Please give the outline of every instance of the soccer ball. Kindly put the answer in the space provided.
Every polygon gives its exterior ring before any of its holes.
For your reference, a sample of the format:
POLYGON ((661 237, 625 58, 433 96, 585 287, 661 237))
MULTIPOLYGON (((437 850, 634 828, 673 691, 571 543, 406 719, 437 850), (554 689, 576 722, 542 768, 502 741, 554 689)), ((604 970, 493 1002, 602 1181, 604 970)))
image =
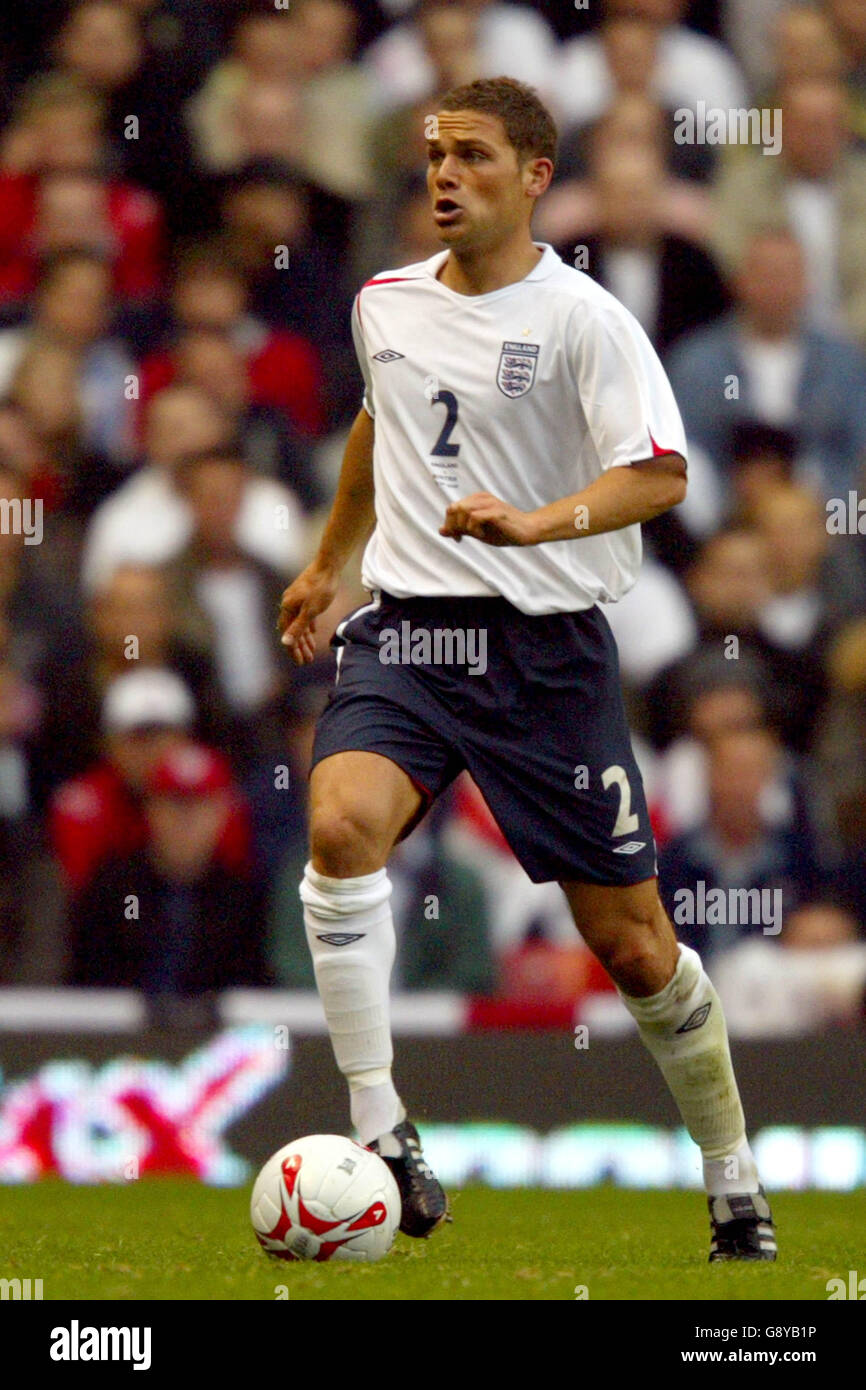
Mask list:
POLYGON ((353 1141, 338 1135, 311 1135, 285 1145, 268 1160, 257 1177, 251 1197, 251 1220, 257 1239, 266 1252, 285 1260, 325 1260, 377 1261, 391 1250, 401 1217, 401 1201, 395 1178, 381 1157, 353 1141))

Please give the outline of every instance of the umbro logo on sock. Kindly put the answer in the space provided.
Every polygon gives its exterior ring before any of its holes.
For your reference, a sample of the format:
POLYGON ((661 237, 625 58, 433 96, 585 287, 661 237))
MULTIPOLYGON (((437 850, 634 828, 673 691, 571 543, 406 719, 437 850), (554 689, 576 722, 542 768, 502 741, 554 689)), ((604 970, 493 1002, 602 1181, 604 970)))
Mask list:
POLYGON ((317 934, 317 939, 337 947, 339 947, 351 944, 363 938, 366 934, 362 933, 356 934, 334 932, 336 933, 317 934))
POLYGON ((712 1006, 712 1000, 698 1007, 676 1031, 677 1034, 685 1033, 700 1028, 705 1022, 708 1016, 712 1006))

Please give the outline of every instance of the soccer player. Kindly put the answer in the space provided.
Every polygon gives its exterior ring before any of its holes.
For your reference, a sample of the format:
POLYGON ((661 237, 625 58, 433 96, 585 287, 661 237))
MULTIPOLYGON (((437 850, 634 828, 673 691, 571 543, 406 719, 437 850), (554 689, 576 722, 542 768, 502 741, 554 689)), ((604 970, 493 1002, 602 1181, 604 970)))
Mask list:
POLYGON ((746 1133, 720 1002, 696 952, 678 943, 658 897, 654 840, 623 708, 615 643, 599 604, 618 600, 636 581, 641 555, 640 525, 680 502, 686 491, 685 439, 669 383, 642 328, 607 291, 531 238, 531 212, 551 181, 556 149, 555 123, 532 89, 499 77, 454 89, 427 122, 431 214, 445 249, 427 261, 377 275, 356 295, 352 325, 366 392, 347 444, 337 495, 315 559, 284 593, 280 615, 283 642, 299 665, 313 659, 316 618, 332 603, 341 570, 358 543, 367 538, 362 577, 373 599, 337 626, 337 681, 317 728, 310 785, 311 853, 300 889, 309 944, 338 1067, 348 1080, 352 1120, 363 1142, 387 1160, 401 1189, 404 1232, 425 1237, 448 1216, 448 1204, 392 1082, 388 983, 395 951, 387 863, 390 852, 460 771, 468 768, 529 877, 561 884, 582 937, 610 973, 701 1151, 711 1219, 711 1260, 774 1260, 775 1231, 746 1133))

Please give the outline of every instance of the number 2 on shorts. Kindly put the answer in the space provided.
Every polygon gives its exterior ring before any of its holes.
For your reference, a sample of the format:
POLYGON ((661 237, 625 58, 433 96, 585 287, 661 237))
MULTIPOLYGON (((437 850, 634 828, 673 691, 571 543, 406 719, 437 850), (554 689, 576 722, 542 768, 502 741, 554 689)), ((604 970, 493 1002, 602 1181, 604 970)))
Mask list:
POLYGON ((612 833, 612 838, 635 833, 639 828, 639 816, 631 813, 631 789, 625 769, 619 765, 611 765, 603 772, 601 777, 603 788, 606 790, 614 784, 619 788, 620 800, 618 812, 612 833))

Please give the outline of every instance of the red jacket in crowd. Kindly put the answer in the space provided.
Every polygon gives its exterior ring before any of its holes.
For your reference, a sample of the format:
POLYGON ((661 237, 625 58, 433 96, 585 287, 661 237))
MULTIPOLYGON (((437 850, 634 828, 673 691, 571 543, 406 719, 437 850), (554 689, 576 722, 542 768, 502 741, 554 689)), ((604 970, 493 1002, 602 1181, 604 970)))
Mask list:
MULTIPOLYGON (((51 842, 71 892, 77 893, 89 882, 96 870, 109 856, 129 854, 144 846, 147 840, 147 826, 141 804, 110 763, 102 762, 83 775, 60 787, 53 798, 49 815, 51 842)), ((243 872, 249 870, 251 859, 251 830, 248 809, 238 793, 227 820, 218 848, 218 860, 225 869, 243 872)))

